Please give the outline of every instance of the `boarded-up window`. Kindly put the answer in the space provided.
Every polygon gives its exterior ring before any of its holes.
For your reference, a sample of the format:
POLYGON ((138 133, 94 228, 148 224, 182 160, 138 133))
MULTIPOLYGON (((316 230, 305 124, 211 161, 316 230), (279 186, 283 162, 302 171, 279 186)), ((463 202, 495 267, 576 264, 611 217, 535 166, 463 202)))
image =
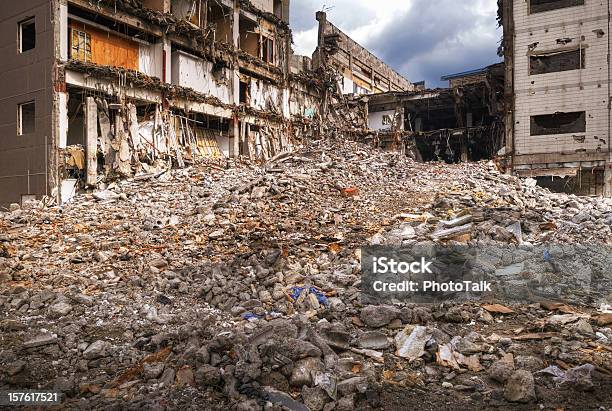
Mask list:
POLYGON ((579 50, 566 51, 530 56, 530 75, 534 75, 558 72, 581 69, 585 67, 585 50, 579 50))
POLYGON ((558 112, 553 114, 532 116, 531 119, 531 136, 549 135, 575 133, 582 133, 586 132, 586 112, 582 111, 583 112, 574 112, 566 113, 558 112))
POLYGON ((19 23, 19 52, 22 53, 35 48, 36 42, 36 35, 35 20, 36 19, 32 18, 19 23))
POLYGON ((35 101, 31 101, 26 103, 20 104, 18 106, 18 125, 17 135, 24 135, 32 133, 35 131, 35 101))
POLYGON ((77 21, 70 21, 70 46, 71 58, 104 66, 121 67, 128 69, 135 70, 139 70, 139 44, 111 30, 106 30, 97 27, 93 27, 77 21))
POLYGON ((530 13, 538 13, 553 10, 583 5, 585 4, 584 0, 530 0, 530 13))
POLYGON ((72 29, 71 46, 71 58, 74 59, 86 62, 92 62, 92 57, 91 38, 90 34, 80 30, 72 29))

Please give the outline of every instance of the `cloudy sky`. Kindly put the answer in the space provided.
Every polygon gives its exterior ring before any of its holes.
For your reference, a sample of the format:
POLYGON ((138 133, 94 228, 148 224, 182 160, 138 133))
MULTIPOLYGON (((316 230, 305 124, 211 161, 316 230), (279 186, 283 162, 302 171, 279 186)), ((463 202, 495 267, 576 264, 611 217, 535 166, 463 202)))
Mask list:
POLYGON ((314 13, 318 10, 328 9, 328 19, 355 40, 413 82, 425 80, 427 87, 446 86, 447 82, 440 82, 440 76, 483 67, 500 61, 496 53, 502 33, 496 22, 497 0, 291 0, 291 24, 294 35, 294 49, 296 53, 310 56, 316 47, 317 37, 317 24, 314 13))

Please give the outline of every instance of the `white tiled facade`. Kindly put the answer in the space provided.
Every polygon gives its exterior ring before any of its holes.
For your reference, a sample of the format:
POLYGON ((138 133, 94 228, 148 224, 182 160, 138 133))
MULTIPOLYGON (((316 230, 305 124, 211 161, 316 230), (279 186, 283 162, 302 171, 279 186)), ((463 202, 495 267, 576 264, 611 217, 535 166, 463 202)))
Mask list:
POLYGON ((608 97, 609 66, 608 59, 609 52, 608 13, 610 5, 609 0, 585 0, 585 4, 556 10, 529 14, 529 0, 513 0, 515 40, 514 45, 514 90, 515 94, 514 135, 515 155, 550 153, 574 153, 584 151, 608 151, 609 120, 608 97), (581 46, 585 54, 585 65, 583 69, 529 76, 529 59, 530 45, 538 44, 531 47, 535 53, 581 46), (586 133, 537 136, 530 136, 530 117, 536 115, 580 111, 586 111, 586 133), (565 45, 558 43, 557 39, 572 39, 565 45))

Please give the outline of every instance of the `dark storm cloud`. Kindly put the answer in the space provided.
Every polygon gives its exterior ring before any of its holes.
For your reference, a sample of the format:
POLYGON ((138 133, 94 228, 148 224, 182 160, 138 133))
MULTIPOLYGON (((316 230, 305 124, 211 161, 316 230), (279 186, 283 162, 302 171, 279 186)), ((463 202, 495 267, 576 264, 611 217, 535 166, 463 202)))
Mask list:
POLYGON ((315 17, 315 12, 323 6, 312 1, 306 0, 293 0, 290 4, 291 28, 294 32, 307 30, 317 25, 315 17))
POLYGON ((440 76, 482 67, 500 61, 496 54, 500 34, 496 29, 497 25, 495 15, 483 16, 476 9, 477 1, 436 0, 424 1, 417 0, 411 9, 398 16, 377 35, 369 39, 366 46, 386 62, 413 81, 426 80, 428 86, 433 87, 443 85, 440 81, 440 76))
MULTIPOLYGON (((404 12, 399 13, 374 35, 362 41, 362 44, 395 69, 412 81, 426 80, 428 87, 445 86, 440 80, 440 76, 478 68, 501 61, 496 55, 500 33, 497 29, 495 12, 484 15, 477 9, 482 2, 477 0, 414 0, 411 7, 404 12)), ((334 7, 328 14, 330 20, 347 33, 371 23, 372 18, 359 0, 331 0, 317 2, 312 0, 292 0, 291 21, 293 32, 303 31, 316 27, 315 12, 332 3, 334 7)), ((495 4, 497 0, 485 0, 495 4)))

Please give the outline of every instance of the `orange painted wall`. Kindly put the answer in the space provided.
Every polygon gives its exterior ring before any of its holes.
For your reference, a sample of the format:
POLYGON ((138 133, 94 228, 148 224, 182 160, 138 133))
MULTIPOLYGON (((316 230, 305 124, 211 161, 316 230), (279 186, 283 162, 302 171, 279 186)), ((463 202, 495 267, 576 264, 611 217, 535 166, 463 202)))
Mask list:
POLYGON ((139 44, 137 43, 97 28, 89 26, 81 22, 71 21, 70 27, 86 32, 91 35, 92 58, 92 62, 96 64, 125 68, 134 70, 138 70, 139 66, 139 44))

